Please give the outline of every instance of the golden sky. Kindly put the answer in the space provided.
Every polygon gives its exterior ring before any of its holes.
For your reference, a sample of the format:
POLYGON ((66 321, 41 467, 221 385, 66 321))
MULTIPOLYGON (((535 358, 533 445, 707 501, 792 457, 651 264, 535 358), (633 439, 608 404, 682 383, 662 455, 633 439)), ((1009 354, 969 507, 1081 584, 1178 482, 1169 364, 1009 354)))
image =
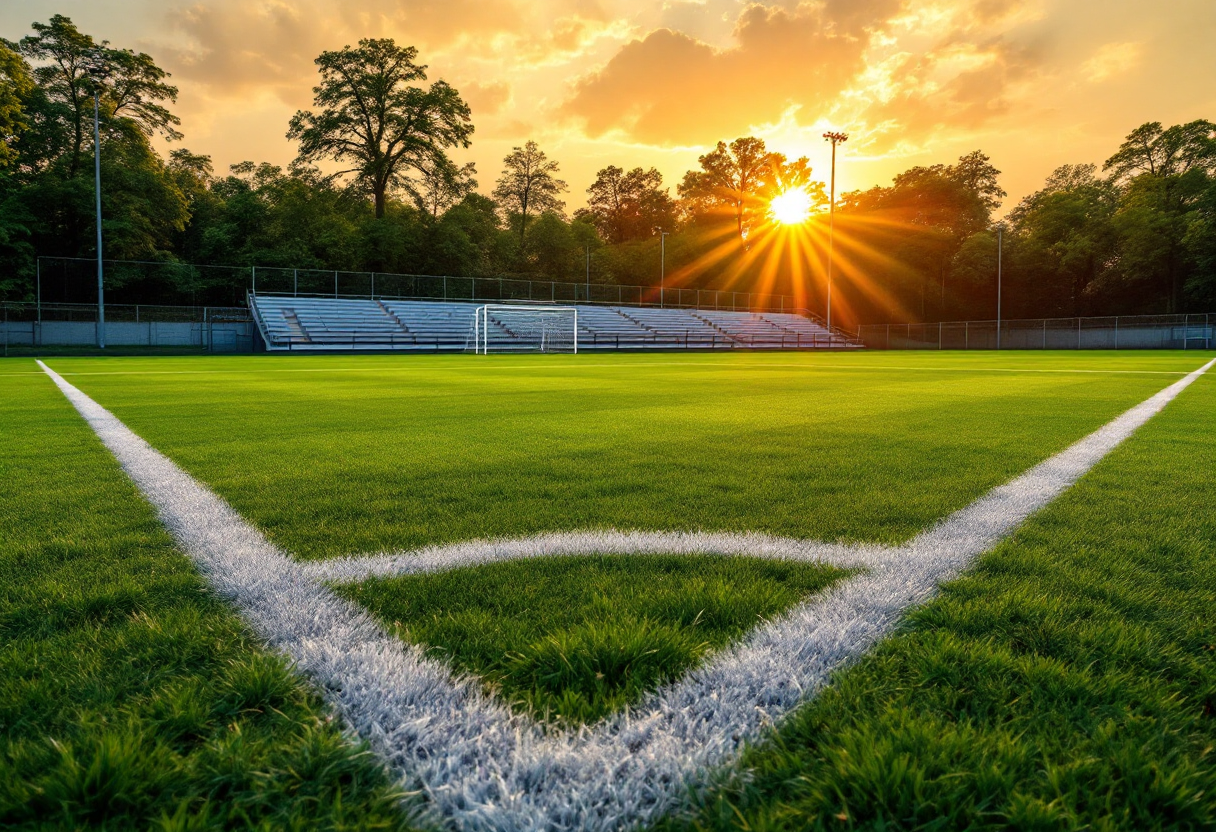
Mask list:
POLYGON ((827 177, 828 153, 820 134, 830 127, 852 133, 837 167, 841 190, 872 186, 913 165, 948 162, 973 149, 984 149, 1003 172, 1009 208, 1061 163, 1102 162, 1131 129, 1148 120, 1172 124, 1216 115, 1216 1, 1208 0, 1013 0, 828 0, 760 3, 729 0, 358 0, 2 0, 0 35, 15 40, 28 32, 29 23, 62 12, 95 37, 149 52, 174 75, 185 137, 181 145, 213 156, 218 170, 245 159, 286 164, 295 152, 284 136, 291 114, 311 103, 315 55, 374 35, 417 46, 431 78, 447 79, 470 101, 476 126, 473 147, 457 159, 476 161, 482 190, 488 193, 509 148, 533 137, 562 167, 571 208, 580 206, 595 171, 606 165, 657 166, 672 186, 715 141, 753 133, 789 156, 808 155, 821 179, 827 177))

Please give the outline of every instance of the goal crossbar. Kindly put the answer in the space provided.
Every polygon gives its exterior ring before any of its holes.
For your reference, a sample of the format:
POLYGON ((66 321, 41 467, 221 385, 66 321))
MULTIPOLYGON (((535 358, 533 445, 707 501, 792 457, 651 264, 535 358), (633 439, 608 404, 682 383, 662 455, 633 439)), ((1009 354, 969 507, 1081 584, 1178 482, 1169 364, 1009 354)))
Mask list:
POLYGON ((578 309, 573 306, 501 304, 484 304, 475 310, 473 330, 475 354, 488 354, 492 348, 508 352, 532 351, 543 352, 578 352, 578 309), (490 324, 496 324, 494 332, 490 324))

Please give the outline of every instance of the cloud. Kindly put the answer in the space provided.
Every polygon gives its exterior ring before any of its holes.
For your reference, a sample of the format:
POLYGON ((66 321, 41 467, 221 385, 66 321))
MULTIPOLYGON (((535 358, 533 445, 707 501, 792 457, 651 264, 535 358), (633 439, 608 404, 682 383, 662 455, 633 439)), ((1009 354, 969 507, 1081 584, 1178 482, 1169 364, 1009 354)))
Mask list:
POLYGON ((169 29, 185 42, 168 48, 166 62, 176 76, 207 86, 213 95, 241 97, 256 89, 268 89, 285 102, 297 107, 310 101, 310 88, 315 82, 314 59, 323 51, 354 44, 361 38, 392 36, 402 43, 420 47, 422 62, 428 61, 426 51, 452 47, 455 43, 472 38, 486 39, 522 28, 522 17, 514 2, 484 2, 480 0, 370 0, 346 6, 311 0, 211 0, 168 12, 169 29))
POLYGON ((1141 62, 1143 51, 1142 44, 1136 42, 1106 43, 1088 60, 1081 67, 1082 72, 1087 79, 1093 82, 1100 82, 1135 69, 1141 62))
POLYGON ((572 93, 560 108, 561 115, 581 122, 586 133, 595 138, 616 130, 633 139, 657 145, 703 143, 746 131, 750 125, 775 120, 793 104, 812 111, 827 109, 865 67, 865 54, 873 36, 903 4, 898 0, 828 0, 822 3, 802 3, 791 9, 756 4, 746 7, 737 19, 731 48, 717 49, 686 34, 663 27, 626 44, 601 69, 577 81, 572 93))
POLYGON ((883 69, 885 83, 873 85, 882 93, 856 114, 856 119, 867 126, 870 140, 881 146, 893 141, 905 144, 921 142, 942 130, 974 130, 1008 113, 1021 88, 1037 76, 1040 70, 1039 56, 1033 50, 997 38, 981 44, 952 41, 918 55, 903 55, 889 61, 883 69))
POLYGON ((475 118, 479 115, 494 115, 500 113, 511 96, 511 85, 504 81, 491 81, 486 83, 474 82, 469 82, 457 85, 459 90, 471 109, 475 118))

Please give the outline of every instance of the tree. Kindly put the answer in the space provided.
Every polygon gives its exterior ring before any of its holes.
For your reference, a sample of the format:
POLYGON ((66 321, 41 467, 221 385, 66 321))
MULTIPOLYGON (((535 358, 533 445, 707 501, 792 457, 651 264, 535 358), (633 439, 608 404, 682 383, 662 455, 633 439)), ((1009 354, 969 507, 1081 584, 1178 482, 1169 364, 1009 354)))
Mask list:
POLYGON ((0 41, 0 169, 13 163, 17 156, 15 145, 17 139, 29 126, 25 110, 25 102, 34 88, 28 66, 21 56, 5 42, 0 41))
POLYGON ((1163 178, 1183 175, 1196 169, 1211 173, 1216 169, 1216 124, 1205 120, 1197 120, 1184 125, 1178 125, 1165 129, 1160 122, 1152 122, 1142 125, 1128 135, 1118 150, 1104 164, 1103 169, 1110 172, 1117 181, 1128 181, 1142 174, 1163 178))
POLYGON ((417 192, 417 206, 435 218, 476 190, 477 186, 475 163, 469 162, 459 168, 446 159, 436 161, 422 171, 417 192))
POLYGON ((949 176, 975 195, 988 211, 989 215, 999 207, 1003 199, 1009 194, 999 186, 998 179, 1001 173, 991 164, 990 157, 979 149, 959 158, 958 162, 949 169, 949 176))
POLYGON ((1114 184, 1098 177, 1095 164, 1061 166, 1049 176, 1043 189, 1027 197, 1010 214, 1018 260, 1037 273, 1038 314, 1083 315, 1099 282, 1110 280, 1117 255, 1117 238, 1112 220, 1118 205, 1119 192, 1114 184))
POLYGON ((529 214, 551 212, 560 214, 565 204, 558 195, 568 189, 566 183, 555 176, 559 169, 559 163, 548 159, 545 153, 539 149, 535 141, 530 140, 522 147, 515 147, 504 159, 504 170, 496 185, 494 196, 510 218, 519 216, 519 234, 521 247, 524 243, 529 214))
POLYGON ((100 58, 110 72, 102 94, 102 111, 108 123, 119 128, 128 125, 149 137, 158 133, 173 141, 182 137, 175 128, 181 121, 159 102, 176 102, 177 88, 165 83, 168 73, 158 67, 149 55, 128 50, 110 49, 107 41, 97 42, 90 36, 79 31, 70 19, 62 15, 54 15, 48 24, 33 23, 34 34, 21 39, 19 48, 26 57, 42 62, 32 72, 49 106, 48 118, 64 124, 69 146, 63 149, 69 154, 68 177, 74 176, 80 168, 82 152, 90 137, 87 126, 92 114, 93 81, 87 73, 88 62, 95 57, 100 58))
POLYGON ((1195 227, 1203 199, 1216 172, 1216 123, 1201 120, 1165 128, 1158 122, 1145 123, 1129 134, 1118 150, 1103 165, 1122 188, 1119 210, 1113 220, 1121 236, 1119 272, 1125 284, 1144 287, 1148 293, 1165 299, 1167 311, 1178 312, 1184 309, 1186 287, 1197 264, 1192 257, 1194 247, 1186 244, 1189 230, 1195 227))
POLYGON ((680 196, 702 210, 726 209, 733 215, 738 235, 742 240, 748 219, 755 209, 753 203, 758 192, 763 189, 765 176, 771 171, 772 161, 763 140, 753 137, 741 137, 728 144, 720 140, 713 151, 697 158, 702 170, 687 172, 677 189, 680 196))
POLYGON ((533 268, 542 275, 555 280, 568 279, 573 269, 574 264, 582 259, 583 250, 571 232, 571 227, 556 212, 544 211, 528 229, 526 241, 528 257, 533 268))
POLYGON ((300 111, 292 118, 287 137, 299 141, 299 161, 307 164, 329 158, 352 166, 333 175, 351 175, 373 198, 376 218, 384 217, 387 194, 394 189, 404 190, 417 200, 421 198, 419 182, 413 178, 451 163, 445 152, 451 147, 468 147, 473 129, 469 108, 456 90, 441 80, 426 88, 415 85, 426 79, 425 67, 414 64, 418 51, 413 47, 398 47, 392 39, 362 39, 357 47, 324 52, 316 59, 322 82, 312 90, 318 112, 300 111))
POLYGON ((577 216, 586 216, 605 239, 614 244, 649 236, 656 225, 669 229, 674 225, 675 204, 662 184, 662 175, 656 168, 645 170, 639 167, 627 172, 615 165, 599 170, 595 181, 587 190, 589 197, 587 208, 581 210, 577 216))

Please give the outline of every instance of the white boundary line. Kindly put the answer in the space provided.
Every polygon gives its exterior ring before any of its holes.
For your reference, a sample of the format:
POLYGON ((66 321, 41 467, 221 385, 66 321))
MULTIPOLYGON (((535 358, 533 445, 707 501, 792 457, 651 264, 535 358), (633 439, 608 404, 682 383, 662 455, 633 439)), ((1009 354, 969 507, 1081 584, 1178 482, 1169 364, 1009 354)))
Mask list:
POLYGON ((435 812, 462 830, 620 829, 650 820, 676 806, 719 765, 825 684, 834 668, 857 657, 893 628, 902 614, 1062 492, 1214 364, 1216 358, 1069 447, 945 519, 900 548, 853 547, 751 535, 603 531, 546 535, 522 541, 475 542, 324 564, 296 564, 215 495, 43 363, 38 362, 109 448, 216 590, 236 605, 252 627, 274 648, 286 654, 320 686, 327 699, 405 782, 425 788, 435 812), (445 568, 539 554, 591 553, 692 552, 796 557, 869 568, 760 628, 677 683, 654 692, 638 708, 576 732, 548 731, 482 693, 475 680, 453 677, 449 668, 392 636, 362 610, 334 594, 323 581, 445 568))

